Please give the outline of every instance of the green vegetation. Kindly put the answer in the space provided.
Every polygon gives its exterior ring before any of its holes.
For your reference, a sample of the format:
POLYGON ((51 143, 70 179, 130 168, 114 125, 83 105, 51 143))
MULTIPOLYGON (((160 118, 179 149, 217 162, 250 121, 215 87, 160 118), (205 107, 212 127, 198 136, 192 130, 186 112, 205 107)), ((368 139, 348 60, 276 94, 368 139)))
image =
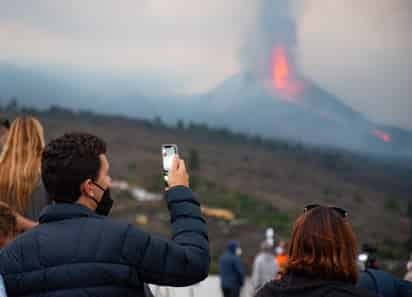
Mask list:
MULTIPOLYGON (((209 207, 227 209, 233 211, 237 219, 243 222, 256 225, 260 227, 275 226, 280 233, 287 235, 289 233, 291 225, 291 220, 289 215, 280 211, 263 199, 244 193, 227 189, 199 175, 193 174, 190 179, 191 186, 194 190, 201 198, 201 202, 209 207)), ((147 186, 147 190, 154 192, 162 192, 164 188, 163 178, 161 174, 155 174, 149 179, 147 186)), ((199 162, 196 150, 191 150, 189 154, 189 164, 192 169, 199 167, 199 162)))
POLYGON ((392 241, 392 248, 389 244, 385 244, 379 245, 377 252, 378 259, 394 259, 392 260, 402 259, 405 251, 401 248, 393 248, 394 245, 392 241))
POLYGON ((218 258, 216 257, 212 257, 212 258, 209 269, 209 274, 218 274, 219 270, 218 269, 218 258))
POLYGON ((184 130, 185 128, 184 122, 182 120, 178 120, 176 126, 177 129, 180 130, 184 130))
POLYGON ((361 204, 364 203, 364 197, 358 192, 357 191, 354 195, 354 199, 357 203, 361 204))
POLYGON ((410 219, 412 222, 412 201, 410 201, 412 200, 408 201, 407 211, 407 215, 410 219))
POLYGON ((131 174, 135 174, 137 171, 137 163, 133 161, 131 162, 129 162, 127 167, 128 169, 128 173, 131 174))
POLYGON ((151 192, 158 192, 156 193, 162 192, 164 191, 165 185, 163 177, 163 174, 159 173, 160 174, 155 174, 151 176, 148 182, 147 186, 147 190, 151 192))
POLYGON ((237 219, 262 227, 273 226, 283 234, 288 234, 290 231, 291 223, 291 219, 289 215, 278 210, 268 202, 260 198, 247 194, 228 190, 202 177, 197 176, 195 191, 200 195, 202 203, 203 203, 210 207, 229 209, 235 213, 237 219))
MULTIPOLYGON (((191 177, 191 185, 194 190, 201 198, 201 202, 209 207, 227 209, 233 211, 238 220, 262 227, 273 226, 283 235, 288 235, 291 227, 291 220, 290 215, 280 211, 267 202, 260 198, 247 194, 229 190, 221 186, 216 184, 205 178, 200 176, 195 175, 191 177)), ((161 175, 153 175, 149 183, 148 187, 148 191, 159 192, 163 191, 164 186, 161 175)))
POLYGON ((197 150, 192 148, 189 152, 188 165, 191 172, 194 172, 199 170, 200 169, 200 165, 199 154, 197 150))
POLYGON ((400 211, 400 205, 399 200, 392 198, 387 198, 384 205, 385 209, 391 211, 400 211))

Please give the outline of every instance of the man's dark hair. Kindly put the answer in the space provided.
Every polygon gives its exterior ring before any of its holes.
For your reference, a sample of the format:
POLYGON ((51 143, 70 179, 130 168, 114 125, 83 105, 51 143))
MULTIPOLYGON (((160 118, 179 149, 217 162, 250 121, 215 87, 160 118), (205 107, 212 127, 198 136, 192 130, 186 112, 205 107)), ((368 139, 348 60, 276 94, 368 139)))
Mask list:
POLYGON ((0 119, 0 126, 2 126, 6 128, 6 129, 10 129, 10 125, 11 125, 9 120, 7 119, 0 119))
POLYGON ((58 203, 65 202, 71 203, 76 201, 80 196, 80 185, 87 179, 96 180, 101 166, 99 155, 106 153, 106 143, 101 139, 95 136, 84 133, 70 133, 51 141, 46 147, 43 152, 42 159, 42 177, 44 185, 49 195, 50 199, 58 203))

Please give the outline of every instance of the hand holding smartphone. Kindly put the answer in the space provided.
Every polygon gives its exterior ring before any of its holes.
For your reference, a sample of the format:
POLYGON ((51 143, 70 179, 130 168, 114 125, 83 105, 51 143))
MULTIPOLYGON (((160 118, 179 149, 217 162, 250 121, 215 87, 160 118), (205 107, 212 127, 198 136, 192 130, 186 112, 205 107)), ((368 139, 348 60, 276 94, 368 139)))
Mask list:
POLYGON ((178 157, 178 149, 176 144, 163 144, 161 148, 162 156, 163 168, 163 172, 166 177, 167 177, 169 171, 172 165, 173 160, 177 155, 178 157))
POLYGON ((189 185, 189 178, 184 161, 179 158, 178 153, 178 149, 176 144, 164 144, 161 149, 162 153, 163 169, 163 176, 166 188, 181 185, 188 187, 189 185))

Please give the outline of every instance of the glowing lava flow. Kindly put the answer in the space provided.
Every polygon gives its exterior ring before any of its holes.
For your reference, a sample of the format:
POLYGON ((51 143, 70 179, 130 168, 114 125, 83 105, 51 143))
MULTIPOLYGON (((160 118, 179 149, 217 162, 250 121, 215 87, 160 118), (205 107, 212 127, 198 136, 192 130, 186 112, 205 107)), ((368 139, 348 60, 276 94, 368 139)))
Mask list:
POLYGON ((272 74, 274 86, 284 97, 283 99, 289 102, 297 103, 298 99, 297 97, 303 90, 303 83, 296 80, 293 76, 291 68, 289 65, 286 50, 281 46, 277 46, 273 49, 272 62, 272 74))
POLYGON ((383 131, 378 129, 374 129, 373 131, 372 129, 372 134, 374 135, 384 142, 388 143, 391 142, 392 139, 391 135, 383 131))

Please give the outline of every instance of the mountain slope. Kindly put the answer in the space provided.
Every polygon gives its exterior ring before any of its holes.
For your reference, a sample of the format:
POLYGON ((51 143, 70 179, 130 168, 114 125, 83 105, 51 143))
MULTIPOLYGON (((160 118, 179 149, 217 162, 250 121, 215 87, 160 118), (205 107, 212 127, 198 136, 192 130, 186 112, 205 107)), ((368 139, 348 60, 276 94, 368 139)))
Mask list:
POLYGON ((214 126, 225 126, 234 130, 263 135, 272 138, 284 138, 314 145, 323 145, 334 146, 362 152, 370 152, 391 155, 401 154, 410 156, 412 145, 412 133, 404 130, 402 139, 398 137, 400 133, 395 133, 387 143, 380 138, 374 131, 381 128, 370 121, 362 115, 344 104, 336 97, 309 81, 305 81, 305 91, 292 101, 286 99, 275 90, 268 88, 248 74, 238 74, 225 81, 213 90, 198 98, 195 104, 190 106, 190 110, 202 110, 202 114, 197 117, 204 121, 210 119, 214 126))

